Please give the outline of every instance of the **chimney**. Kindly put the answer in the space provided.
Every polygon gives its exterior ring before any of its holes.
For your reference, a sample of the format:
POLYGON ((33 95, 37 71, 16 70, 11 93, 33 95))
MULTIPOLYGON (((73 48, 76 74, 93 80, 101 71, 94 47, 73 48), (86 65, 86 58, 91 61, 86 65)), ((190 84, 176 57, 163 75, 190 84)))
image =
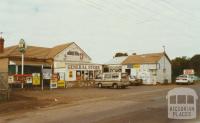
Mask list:
POLYGON ((0 35, 0 53, 3 53, 4 51, 4 40, 0 35))

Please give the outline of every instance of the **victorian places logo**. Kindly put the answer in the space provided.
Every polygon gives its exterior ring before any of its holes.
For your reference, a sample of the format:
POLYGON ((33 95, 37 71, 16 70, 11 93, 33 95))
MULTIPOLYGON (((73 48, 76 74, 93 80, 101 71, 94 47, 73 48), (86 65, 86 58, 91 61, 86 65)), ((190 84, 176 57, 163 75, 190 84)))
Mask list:
POLYGON ((167 96, 168 102, 168 118, 171 119, 194 119, 196 118, 197 106, 196 108, 197 104, 198 97, 196 93, 193 89, 189 88, 184 88, 180 87, 182 88, 175 88, 169 91, 167 96))

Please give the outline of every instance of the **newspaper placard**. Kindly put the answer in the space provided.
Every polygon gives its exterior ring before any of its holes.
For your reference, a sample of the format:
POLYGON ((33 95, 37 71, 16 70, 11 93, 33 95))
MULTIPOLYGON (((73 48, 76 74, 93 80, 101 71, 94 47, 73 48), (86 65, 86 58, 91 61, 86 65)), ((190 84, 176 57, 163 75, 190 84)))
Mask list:
POLYGON ((46 80, 51 79, 52 75, 52 69, 43 69, 42 71, 43 75, 43 79, 48 79, 46 80))

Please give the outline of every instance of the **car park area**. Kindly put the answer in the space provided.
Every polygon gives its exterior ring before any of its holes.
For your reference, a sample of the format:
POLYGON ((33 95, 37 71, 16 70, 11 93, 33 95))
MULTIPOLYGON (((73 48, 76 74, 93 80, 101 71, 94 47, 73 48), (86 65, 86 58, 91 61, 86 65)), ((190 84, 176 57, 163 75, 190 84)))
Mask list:
MULTIPOLYGON (((43 123, 65 123, 67 120, 67 123, 81 123, 84 118, 84 122, 104 123, 108 123, 112 122, 119 123, 123 123, 127 122, 134 123, 134 122, 141 123, 155 123, 158 121, 165 123, 171 122, 175 123, 178 121, 172 121, 167 118, 167 103, 166 96, 168 91, 176 87, 186 87, 192 88, 199 92, 200 88, 198 83, 191 85, 177 85, 173 84, 167 85, 156 85, 130 86, 125 89, 118 89, 96 88, 91 87, 77 88, 58 89, 41 91, 36 89, 16 89, 11 92, 11 98, 9 102, 0 102, 0 122, 5 123, 30 123, 34 122, 43 123), (142 117, 146 117, 145 119, 142 117)), ((194 123, 191 120, 190 123, 194 123)))

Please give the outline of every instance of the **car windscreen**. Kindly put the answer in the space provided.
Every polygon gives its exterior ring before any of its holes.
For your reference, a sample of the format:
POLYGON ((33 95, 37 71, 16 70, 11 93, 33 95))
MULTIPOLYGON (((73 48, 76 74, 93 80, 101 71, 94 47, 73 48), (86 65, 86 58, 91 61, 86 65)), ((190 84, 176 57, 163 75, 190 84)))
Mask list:
POLYGON ((180 78, 187 78, 187 76, 182 75, 180 76, 178 77, 180 78))

